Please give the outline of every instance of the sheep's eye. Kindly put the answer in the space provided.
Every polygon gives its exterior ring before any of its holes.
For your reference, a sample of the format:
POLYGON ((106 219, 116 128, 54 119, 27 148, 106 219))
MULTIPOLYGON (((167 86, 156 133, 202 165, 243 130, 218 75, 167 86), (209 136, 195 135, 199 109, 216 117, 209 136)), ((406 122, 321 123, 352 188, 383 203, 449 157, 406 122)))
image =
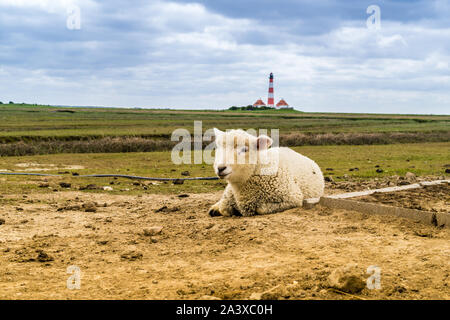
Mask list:
POLYGON ((242 147, 239 151, 239 153, 246 153, 248 151, 248 147, 246 146, 244 147, 242 147))

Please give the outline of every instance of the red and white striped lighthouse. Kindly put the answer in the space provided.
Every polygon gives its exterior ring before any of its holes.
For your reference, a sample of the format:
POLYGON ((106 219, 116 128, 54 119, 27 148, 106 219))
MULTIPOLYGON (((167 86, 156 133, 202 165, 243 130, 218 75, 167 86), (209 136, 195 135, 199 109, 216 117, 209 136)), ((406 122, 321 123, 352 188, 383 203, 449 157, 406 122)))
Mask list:
POLYGON ((267 102, 268 107, 274 107, 274 91, 273 82, 274 76, 273 78, 273 73, 270 73, 269 82, 268 100, 268 104, 267 102))

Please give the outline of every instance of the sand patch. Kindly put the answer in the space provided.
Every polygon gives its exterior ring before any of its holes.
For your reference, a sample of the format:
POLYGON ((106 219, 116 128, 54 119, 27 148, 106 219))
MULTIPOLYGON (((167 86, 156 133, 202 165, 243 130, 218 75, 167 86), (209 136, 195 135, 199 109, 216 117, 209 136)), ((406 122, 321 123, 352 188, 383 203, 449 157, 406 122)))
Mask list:
MULTIPOLYGON (((14 165, 17 167, 24 168, 23 171, 25 172, 42 171, 63 170, 81 170, 86 168, 84 166, 76 165, 70 165, 58 167, 57 165, 53 164, 49 164, 29 163, 19 163, 14 165)), ((9 170, 3 169, 7 172, 9 170)))
POLYGON ((328 290, 328 277, 335 270, 350 263, 356 263, 364 275, 368 266, 379 266, 381 270, 381 290, 363 289, 357 296, 366 299, 450 299, 448 256, 450 252, 450 231, 391 216, 371 216, 352 211, 338 210, 318 206, 310 210, 297 208, 276 214, 246 218, 212 218, 207 215, 208 208, 220 198, 221 192, 206 194, 190 194, 183 198, 172 195, 142 194, 138 196, 116 195, 76 191, 51 193, 29 193, 25 199, 22 193, 5 198, 0 206, 0 217, 5 221, 0 227, 0 299, 13 299, 20 293, 21 299, 197 299, 206 295, 227 299, 247 299, 256 293, 270 292, 270 299, 346 299, 350 297, 328 290), (66 290, 67 265, 77 265, 83 273, 81 290, 66 290), (97 212, 86 212, 81 208, 88 202, 98 203, 97 212), (43 250, 52 260, 38 260, 43 250), (147 232, 153 228, 160 230, 157 234, 147 232), (57 210, 70 205, 72 210, 57 210))

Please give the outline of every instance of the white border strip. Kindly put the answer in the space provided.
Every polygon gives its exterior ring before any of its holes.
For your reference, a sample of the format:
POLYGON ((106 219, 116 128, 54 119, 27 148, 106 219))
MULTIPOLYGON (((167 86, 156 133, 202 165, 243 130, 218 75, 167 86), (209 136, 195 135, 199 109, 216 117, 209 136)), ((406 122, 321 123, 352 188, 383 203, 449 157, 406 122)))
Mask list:
POLYGON ((343 199, 356 197, 369 195, 375 193, 384 193, 393 192, 412 189, 419 188, 423 186, 437 185, 443 183, 450 183, 450 180, 434 180, 436 181, 423 182, 402 186, 390 187, 378 189, 355 192, 346 193, 334 195, 326 196, 327 198, 338 199, 343 199))

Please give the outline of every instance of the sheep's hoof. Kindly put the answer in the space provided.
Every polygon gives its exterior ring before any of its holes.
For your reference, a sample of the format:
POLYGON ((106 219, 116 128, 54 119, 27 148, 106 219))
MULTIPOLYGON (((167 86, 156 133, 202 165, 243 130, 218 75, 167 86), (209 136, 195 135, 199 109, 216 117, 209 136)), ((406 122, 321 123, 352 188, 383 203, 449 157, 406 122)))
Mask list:
POLYGON ((242 214, 238 209, 234 208, 233 207, 232 216, 242 216, 242 214))
POLYGON ((213 217, 222 216, 222 215, 219 211, 214 209, 210 209, 208 213, 211 217, 213 217))

